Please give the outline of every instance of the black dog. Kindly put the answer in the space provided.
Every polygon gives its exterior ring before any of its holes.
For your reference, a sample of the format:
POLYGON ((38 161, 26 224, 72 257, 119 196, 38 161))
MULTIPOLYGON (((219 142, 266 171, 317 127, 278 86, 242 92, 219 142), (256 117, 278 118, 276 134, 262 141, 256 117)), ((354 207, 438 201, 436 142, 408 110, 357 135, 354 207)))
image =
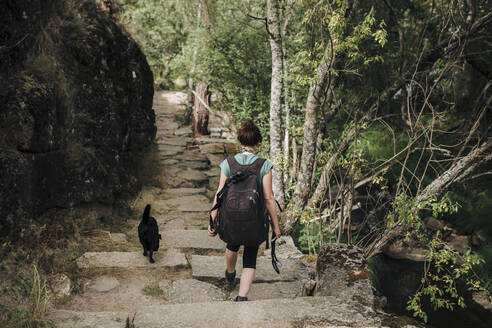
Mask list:
POLYGON ((140 242, 142 245, 144 250, 143 255, 147 257, 147 251, 149 251, 149 257, 150 263, 155 263, 154 259, 152 258, 152 254, 154 251, 158 251, 159 245, 159 240, 162 238, 158 231, 158 226, 156 220, 152 217, 150 217, 150 209, 151 207, 149 203, 145 208, 142 219, 138 227, 138 233, 140 242))

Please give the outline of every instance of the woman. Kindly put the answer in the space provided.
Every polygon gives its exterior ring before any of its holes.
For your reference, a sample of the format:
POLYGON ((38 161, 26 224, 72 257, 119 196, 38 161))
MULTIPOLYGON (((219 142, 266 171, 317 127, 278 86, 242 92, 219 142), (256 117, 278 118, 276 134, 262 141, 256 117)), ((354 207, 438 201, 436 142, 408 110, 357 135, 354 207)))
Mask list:
MULTIPOLYGON (((262 140, 260 130, 252 120, 246 120, 237 131, 237 137, 241 145, 241 152, 235 155, 234 158, 240 165, 249 165, 255 162, 259 158, 254 154, 262 140)), ((276 208, 276 204, 272 189, 272 170, 273 164, 266 160, 263 165, 260 172, 260 181, 263 193, 265 204, 273 224, 273 230, 276 238, 280 238, 280 232, 276 208)), ((256 261, 258 250, 258 246, 245 246, 243 254, 243 268, 241 276, 239 292, 236 301, 247 301, 247 296, 256 272, 256 261)), ((226 264, 227 268, 225 272, 226 279, 231 285, 234 283, 236 274, 235 268, 240 245, 235 245, 227 244, 226 249, 226 264)), ((217 199, 217 193, 222 189, 225 184, 226 180, 230 175, 230 167, 226 159, 220 164, 221 172, 218 189, 215 197, 213 206, 215 206, 217 199)), ((208 230, 209 236, 214 237, 216 234, 209 225, 208 230)), ((211 213, 214 223, 217 215, 217 209, 211 213)))

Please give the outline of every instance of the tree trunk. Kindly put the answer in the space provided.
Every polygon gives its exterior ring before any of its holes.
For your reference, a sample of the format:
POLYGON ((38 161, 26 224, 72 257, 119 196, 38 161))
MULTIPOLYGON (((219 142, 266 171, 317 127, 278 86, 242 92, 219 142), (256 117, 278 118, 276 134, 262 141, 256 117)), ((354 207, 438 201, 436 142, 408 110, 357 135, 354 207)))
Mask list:
POLYGON ((210 101, 209 102, 210 95, 208 91, 208 84, 202 81, 197 84, 195 92, 194 103, 194 116, 193 127, 194 135, 196 136, 209 134, 208 127, 209 113, 208 108, 210 101))
MULTIPOLYGON (((283 149, 284 155, 284 159, 286 162, 290 158, 289 154, 290 140, 290 111, 288 93, 288 85, 286 80, 284 80, 284 97, 285 119, 285 127, 283 149)), ((290 174, 288 171, 284 173, 284 184, 288 183, 290 174)), ((283 75, 285 78, 287 73, 286 70, 286 63, 284 59, 284 71, 283 75)))
MULTIPOLYGON (((321 103, 321 101, 325 94, 326 86, 328 84, 329 72, 333 59, 331 49, 327 49, 317 69, 316 82, 314 86, 310 87, 306 104, 306 109, 304 129, 304 136, 300 168, 297 179, 297 183, 293 198, 294 207, 302 209, 308 198, 311 190, 311 181, 315 157, 318 128, 318 113, 321 103)), ((288 233, 292 228, 295 222, 295 218, 289 217, 283 227, 288 233)))
MULTIPOLYGON (((466 178, 480 165, 488 161, 492 160, 492 154, 489 149, 492 149, 492 139, 489 139, 471 151, 470 153, 459 160, 427 186, 420 194, 416 196, 416 206, 430 198, 432 196, 441 194, 449 189, 454 184, 466 178)), ((401 220, 398 220, 394 226, 386 229, 378 239, 376 240, 365 249, 366 256, 369 258, 381 252, 390 241, 403 233, 403 228, 401 220)), ((413 211, 418 212, 417 207, 413 211)))
MULTIPOLYGON (((282 39, 280 34, 279 11, 279 5, 278 0, 267 0, 267 22, 272 61, 271 93, 270 104, 270 157, 274 160, 281 158, 282 150, 281 119, 283 84, 283 62, 282 39)), ((282 171, 278 169, 273 169, 273 192, 280 204, 285 203, 282 171)))
MULTIPOLYGON (((186 111, 184 117, 184 124, 190 124, 193 111, 194 100, 193 91, 194 87, 193 76, 195 72, 196 66, 196 60, 198 49, 198 45, 195 45, 193 52, 192 60, 192 64, 189 72, 190 76, 188 80, 187 102, 187 106, 186 111)), ((200 28, 202 8, 201 0, 198 5, 197 13, 196 32, 200 28)), ((186 15, 183 16, 186 17, 186 15)))
POLYGON ((298 166, 298 152, 296 139, 294 134, 292 137, 292 166, 290 174, 290 182, 295 180, 297 178, 298 166))

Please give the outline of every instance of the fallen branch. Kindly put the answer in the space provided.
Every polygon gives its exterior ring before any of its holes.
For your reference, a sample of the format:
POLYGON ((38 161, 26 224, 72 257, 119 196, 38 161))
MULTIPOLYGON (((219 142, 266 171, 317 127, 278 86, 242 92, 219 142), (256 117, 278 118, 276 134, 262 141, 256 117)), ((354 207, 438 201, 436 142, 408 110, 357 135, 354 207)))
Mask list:
MULTIPOLYGON (((425 188, 421 193, 416 196, 416 207, 433 196, 439 195, 448 190, 451 186, 467 177, 480 165, 488 161, 492 160, 492 154, 489 152, 492 147, 492 137, 475 148, 449 168, 425 188)), ((369 258, 381 252, 388 243, 396 237, 402 234, 404 230, 402 223, 403 219, 399 218, 395 225, 385 229, 381 236, 368 246, 365 250, 365 255, 369 258)), ((418 212, 417 207, 412 210, 418 212)))

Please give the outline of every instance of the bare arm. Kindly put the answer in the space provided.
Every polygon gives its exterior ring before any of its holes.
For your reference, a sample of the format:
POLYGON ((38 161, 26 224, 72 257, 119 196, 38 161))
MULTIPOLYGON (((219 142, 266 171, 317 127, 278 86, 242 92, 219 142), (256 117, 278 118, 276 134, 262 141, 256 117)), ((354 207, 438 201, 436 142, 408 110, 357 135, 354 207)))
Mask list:
POLYGON ((262 187, 266 206, 271 218, 273 225, 274 232, 277 238, 281 237, 280 236, 280 232, 278 218, 276 208, 276 203, 272 189, 272 169, 263 177, 262 181, 263 189, 262 187))
MULTIPOLYGON (((213 208, 216 204, 217 200, 217 195, 218 193, 224 186, 227 178, 221 170, 219 185, 217 191, 214 197, 213 205, 212 206, 213 208)), ((215 222, 218 210, 217 209, 213 211, 212 210, 211 214, 213 222, 215 222)), ((208 231, 210 236, 212 236, 212 237, 216 235, 216 232, 211 230, 211 228, 209 224, 208 231)))

